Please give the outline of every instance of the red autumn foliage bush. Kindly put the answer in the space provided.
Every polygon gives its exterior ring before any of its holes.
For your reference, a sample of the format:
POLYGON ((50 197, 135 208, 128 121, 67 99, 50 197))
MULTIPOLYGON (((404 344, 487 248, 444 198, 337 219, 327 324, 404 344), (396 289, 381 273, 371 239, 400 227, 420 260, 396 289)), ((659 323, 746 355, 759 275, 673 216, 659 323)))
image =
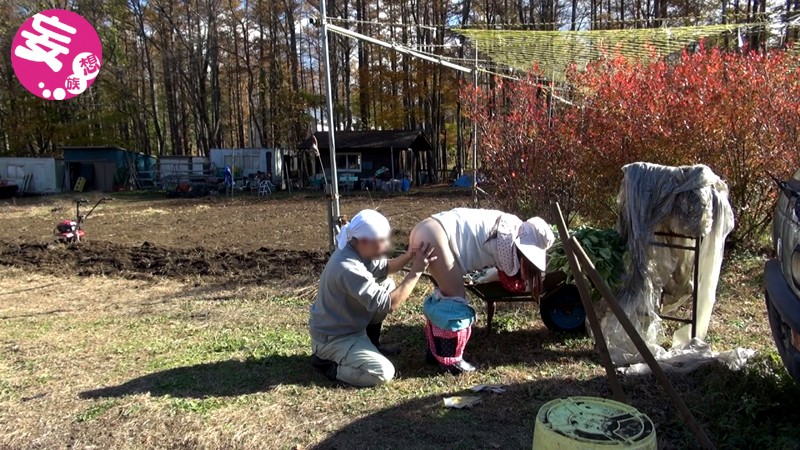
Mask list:
POLYGON ((578 169, 573 163, 579 159, 572 126, 574 121, 568 112, 562 111, 558 114, 552 114, 546 95, 533 75, 527 82, 509 83, 499 79, 494 90, 468 88, 462 91, 467 99, 466 113, 478 124, 480 156, 495 197, 504 208, 526 217, 543 214, 542 208, 547 206, 550 200, 558 201, 567 214, 575 210, 578 191, 577 177, 578 169))
POLYGON ((592 63, 585 71, 569 73, 568 81, 573 90, 572 105, 557 102, 548 110, 547 98, 534 83, 515 83, 512 89, 504 85, 501 93, 465 92, 465 99, 479 99, 467 109, 480 126, 483 163, 509 209, 546 211, 548 199, 567 200, 569 209, 589 219, 608 225, 615 215, 615 198, 622 176, 620 168, 629 162, 644 161, 670 165, 705 163, 728 183, 737 223, 732 240, 741 241, 759 238, 769 223, 775 192, 769 173, 786 178, 800 167, 800 58, 797 53, 781 51, 735 53, 703 48, 694 53, 685 52, 673 61, 632 62, 618 57, 592 63))

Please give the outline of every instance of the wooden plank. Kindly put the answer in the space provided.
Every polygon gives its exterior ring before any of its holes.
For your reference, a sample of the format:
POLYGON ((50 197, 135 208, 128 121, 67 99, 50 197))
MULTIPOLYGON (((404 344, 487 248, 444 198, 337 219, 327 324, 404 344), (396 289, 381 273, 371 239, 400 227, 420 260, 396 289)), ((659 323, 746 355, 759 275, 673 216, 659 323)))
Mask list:
POLYGON ((627 399, 610 356, 594 305, 591 299, 590 291, 582 274, 580 266, 574 253, 570 246, 569 232, 559 205, 555 203, 551 205, 552 213, 556 220, 556 224, 569 264, 573 279, 579 291, 580 296, 601 360, 607 376, 614 400, 625 403, 627 399))
POLYGON ((617 301, 615 296, 605 281, 596 269, 576 238, 572 236, 570 240, 572 249, 587 276, 599 290, 627 334, 648 365, 658 382, 666 392, 671 402, 682 416, 686 424, 695 436, 702 448, 709 449, 716 448, 667 377, 665 373, 651 352, 648 346, 617 301))

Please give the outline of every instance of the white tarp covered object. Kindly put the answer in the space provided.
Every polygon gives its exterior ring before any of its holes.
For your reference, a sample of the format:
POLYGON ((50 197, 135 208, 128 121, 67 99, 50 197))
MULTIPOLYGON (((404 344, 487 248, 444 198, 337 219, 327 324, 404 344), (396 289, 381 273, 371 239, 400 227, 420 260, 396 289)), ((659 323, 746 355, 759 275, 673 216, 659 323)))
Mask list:
POLYGON ((31 194, 51 194, 60 192, 60 186, 58 185, 57 166, 55 158, 16 157, 2 157, 0 160, 0 179, 7 179, 12 180, 22 189, 25 176, 32 175, 31 181, 27 189, 26 193, 31 194))
MULTIPOLYGON (((755 354, 755 350, 738 347, 734 349, 721 352, 714 352, 708 343, 698 339, 693 339, 678 347, 674 347, 660 354, 658 360, 661 367, 668 372, 686 374, 695 370, 704 364, 717 361, 733 371, 741 370, 755 354)), ((642 375, 652 373, 647 363, 636 363, 618 370, 625 375, 642 375)))
MULTIPOLYGON (((723 256, 724 242, 734 225, 733 213, 729 202, 727 185, 705 165, 673 167, 640 162, 623 166, 624 177, 618 199, 620 212, 618 228, 621 236, 627 243, 629 258, 624 287, 618 295, 619 303, 650 347, 656 358, 667 357, 666 350, 659 345, 664 341, 659 313, 665 313, 675 309, 691 298, 693 286, 694 253, 686 250, 653 246, 652 241, 667 242, 687 246, 695 244, 691 239, 655 236, 655 231, 702 238, 698 278, 697 339, 705 339, 713 309, 723 256)), ((602 318, 602 326, 615 364, 628 364, 641 361, 639 354, 612 313, 602 318)), ((686 347, 691 341, 690 324, 678 329, 673 338, 673 349, 686 347)))

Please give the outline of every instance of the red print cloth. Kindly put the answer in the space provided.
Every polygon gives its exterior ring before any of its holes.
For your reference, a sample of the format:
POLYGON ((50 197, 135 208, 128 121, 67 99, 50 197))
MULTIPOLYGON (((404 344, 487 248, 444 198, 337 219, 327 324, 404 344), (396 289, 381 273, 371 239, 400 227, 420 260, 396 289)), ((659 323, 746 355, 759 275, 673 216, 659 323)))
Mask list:
POLYGON ((499 281, 504 289, 509 292, 514 293, 523 293, 527 292, 526 283, 521 277, 517 276, 510 276, 501 270, 498 270, 499 281))
POLYGON ((428 346, 430 351, 441 364, 449 366, 462 360, 464 349, 471 336, 471 326, 458 331, 451 331, 436 327, 429 319, 425 327, 428 346))

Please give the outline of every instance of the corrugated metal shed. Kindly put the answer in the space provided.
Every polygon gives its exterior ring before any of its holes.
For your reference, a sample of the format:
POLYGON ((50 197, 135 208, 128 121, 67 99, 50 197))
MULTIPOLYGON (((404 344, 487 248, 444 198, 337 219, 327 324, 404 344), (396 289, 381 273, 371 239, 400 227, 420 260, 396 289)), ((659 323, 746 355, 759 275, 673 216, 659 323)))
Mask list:
MULTIPOLYGON (((424 132, 411 130, 368 130, 364 131, 336 131, 337 172, 342 172, 346 176, 354 176, 362 179, 371 177, 379 169, 386 168, 392 178, 408 177, 418 183, 427 178, 423 173, 431 174, 429 161, 433 147, 424 132)), ((330 174, 330 164, 328 132, 316 132, 313 136, 317 140, 321 162, 326 173, 330 174)), ((313 137, 309 137, 297 146, 301 150, 310 149, 313 137)), ((314 161, 314 172, 318 173, 320 169, 314 161)))
POLYGON ((73 186, 79 177, 83 177, 87 180, 85 190, 111 191, 128 186, 129 178, 129 166, 133 165, 136 169, 137 176, 142 186, 152 185, 155 174, 157 158, 153 156, 127 150, 118 146, 88 146, 62 147, 63 154, 68 178, 68 185, 73 186))
POLYGON ((60 192, 59 175, 58 177, 59 166, 63 171, 63 164, 57 164, 57 161, 53 158, 15 157, 4 157, 0 159, 0 179, 13 180, 18 186, 21 191, 24 186, 24 181, 27 176, 31 177, 25 194, 51 194, 60 192))

